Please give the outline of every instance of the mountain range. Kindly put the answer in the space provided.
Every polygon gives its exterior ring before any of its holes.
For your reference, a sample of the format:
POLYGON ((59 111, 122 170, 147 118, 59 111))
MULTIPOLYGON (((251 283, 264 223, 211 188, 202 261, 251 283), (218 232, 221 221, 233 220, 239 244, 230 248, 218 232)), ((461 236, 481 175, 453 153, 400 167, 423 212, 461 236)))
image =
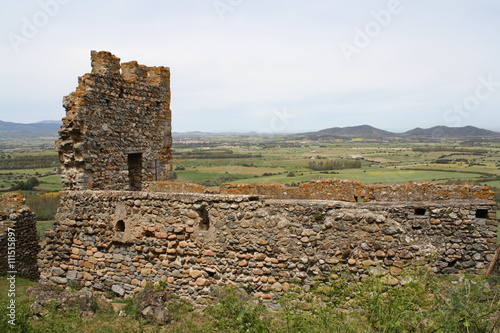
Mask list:
POLYGON ((15 139, 34 139, 41 138, 54 139, 58 137, 58 132, 62 123, 59 121, 52 121, 43 121, 35 123, 27 124, 0 121, 0 139, 4 140, 15 139))
MULTIPOLYGON (((363 138, 368 139, 391 138, 417 138, 421 137, 428 138, 461 138, 484 137, 500 137, 500 133, 471 126, 459 127, 436 126, 426 129, 416 128, 403 133, 395 133, 383 130, 367 125, 344 127, 335 127, 313 132, 303 133, 292 135, 295 137, 300 137, 313 140, 329 138, 363 138)), ((39 138, 52 139, 56 139, 61 125, 61 121, 49 121, 51 120, 28 124, 15 123, 0 121, 0 140, 21 139, 35 139, 39 138)), ((184 137, 210 135, 214 133, 190 132, 188 133, 174 133, 174 137, 185 136, 184 137)), ((246 136, 259 135, 256 133, 229 133, 232 135, 242 135, 246 136)))
POLYGON ((458 127, 436 126, 426 129, 416 128, 403 133, 395 133, 383 130, 367 125, 360 125, 362 126, 342 127, 337 127, 325 129, 315 132, 304 133, 296 135, 309 139, 340 138, 362 138, 369 139, 392 138, 400 137, 401 138, 422 138, 461 138, 484 137, 493 137, 500 136, 500 133, 472 126, 458 127))

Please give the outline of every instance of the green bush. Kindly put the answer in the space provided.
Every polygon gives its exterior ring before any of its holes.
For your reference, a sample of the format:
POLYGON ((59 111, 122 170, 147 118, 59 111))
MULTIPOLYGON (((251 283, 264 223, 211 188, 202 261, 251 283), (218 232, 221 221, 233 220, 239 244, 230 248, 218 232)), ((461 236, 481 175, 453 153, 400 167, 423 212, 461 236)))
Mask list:
POLYGON ((15 316, 14 322, 9 322, 11 319, 7 316, 10 310, 6 308, 9 304, 6 302, 10 299, 5 298, 5 301, 0 302, 0 332, 18 333, 33 332, 33 328, 31 323, 32 315, 30 308, 30 301, 25 299, 16 301, 15 316))
MULTIPOLYGON (((382 332, 434 332, 438 333, 457 332, 498 332, 500 317, 500 278, 496 276, 491 277, 460 275, 450 276, 434 275, 423 269, 406 269, 397 278, 400 283, 396 286, 388 285, 387 276, 366 276, 361 280, 348 270, 335 272, 329 277, 317 277, 308 291, 290 281, 288 290, 272 308, 248 295, 244 290, 233 287, 222 287, 212 295, 216 300, 207 306, 203 312, 194 311, 190 304, 173 295, 164 303, 173 316, 173 321, 168 325, 161 327, 146 323, 139 317, 137 303, 132 299, 114 301, 126 303, 126 317, 118 317, 104 300, 94 316, 82 318, 74 311, 63 312, 53 309, 46 315, 33 321, 29 302, 20 291, 33 283, 22 279, 18 281, 19 292, 16 310, 16 326, 9 325, 6 320, 0 321, 0 332, 185 332, 226 332, 231 333, 250 332, 263 333, 382 332)), ((0 317, 7 318, 6 300, 0 298, 0 317)), ((0 281, 5 289, 8 284, 4 281, 0 281)))
POLYGON ((51 221, 55 219, 55 215, 60 201, 60 195, 56 192, 52 192, 43 194, 39 194, 28 192, 23 193, 25 197, 26 203, 30 208, 37 216, 37 220, 42 221, 51 221))
POLYGON ((496 328, 500 327, 499 318, 499 291, 491 288, 491 284, 488 280, 475 277, 468 277, 448 287, 444 286, 437 289, 435 295, 437 295, 433 310, 436 324, 442 332, 494 332, 496 328), (496 318, 491 317, 496 313, 496 318))
POLYGON ((360 168, 362 167, 361 161, 358 160, 340 159, 339 160, 317 161, 313 161, 309 162, 308 167, 314 171, 337 170, 343 169, 360 168))
POLYGON ((24 181, 15 181, 13 185, 10 189, 12 191, 19 191, 17 190, 25 191, 29 191, 35 189, 33 188, 37 186, 41 183, 39 181, 36 177, 32 177, 24 181))
POLYGON ((225 287, 218 291, 226 295, 218 301, 208 306, 204 312, 213 319, 212 327, 220 332, 254 332, 258 333, 265 332, 270 332, 270 326, 264 318, 267 314, 267 310, 263 304, 249 300, 247 293, 234 287, 225 287))

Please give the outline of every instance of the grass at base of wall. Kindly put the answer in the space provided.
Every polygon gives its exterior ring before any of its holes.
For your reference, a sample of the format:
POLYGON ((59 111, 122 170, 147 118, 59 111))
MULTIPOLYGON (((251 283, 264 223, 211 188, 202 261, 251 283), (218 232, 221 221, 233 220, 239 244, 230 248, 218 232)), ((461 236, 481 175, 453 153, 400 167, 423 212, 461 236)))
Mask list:
MULTIPOLYGON (((95 296, 98 307, 96 315, 88 317, 79 317, 75 313, 50 310, 46 316, 34 319, 29 309, 30 301, 25 295, 25 290, 35 283, 22 279, 16 279, 16 326, 9 325, 6 319, 7 311, 9 283, 4 276, 0 280, 0 332, 7 332, 113 332, 258 332, 281 333, 312 332, 497 332, 500 328, 500 277, 473 276, 461 274, 451 276, 433 275, 425 270, 406 269, 396 277, 400 282, 397 286, 389 286, 386 277, 366 277, 360 282, 347 282, 352 276, 349 271, 325 277, 318 277, 308 292, 290 282, 290 290, 271 309, 263 302, 249 297, 244 290, 233 287, 222 287, 213 295, 217 300, 211 303, 203 310, 193 310, 192 306, 167 307, 175 319, 164 327, 146 323, 138 315, 136 306, 127 307, 126 316, 122 317, 113 312, 110 301, 101 296, 95 296)), ((120 302, 130 303, 132 300, 114 300, 120 302)))
POLYGON ((40 242, 46 241, 45 240, 45 231, 48 229, 52 228, 54 221, 38 221, 37 224, 37 231, 38 235, 40 238, 40 242))

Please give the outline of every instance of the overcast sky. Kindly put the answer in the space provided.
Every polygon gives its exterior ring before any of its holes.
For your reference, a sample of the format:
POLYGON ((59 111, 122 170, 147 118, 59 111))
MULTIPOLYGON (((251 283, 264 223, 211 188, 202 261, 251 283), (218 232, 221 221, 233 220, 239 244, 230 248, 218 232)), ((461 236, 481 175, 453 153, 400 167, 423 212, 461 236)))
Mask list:
POLYGON ((428 128, 436 125, 457 126, 471 125, 500 131, 500 1, 492 0, 357 0, 47 0, 2 0, 0 15, 1 49, 0 58, 0 120, 25 123, 60 119, 65 115, 61 98, 76 89, 78 76, 90 72, 90 50, 104 50, 112 52, 124 62, 134 60, 149 66, 166 66, 171 68, 173 131, 228 131, 297 132, 366 124, 387 130, 402 131, 418 127, 428 128))

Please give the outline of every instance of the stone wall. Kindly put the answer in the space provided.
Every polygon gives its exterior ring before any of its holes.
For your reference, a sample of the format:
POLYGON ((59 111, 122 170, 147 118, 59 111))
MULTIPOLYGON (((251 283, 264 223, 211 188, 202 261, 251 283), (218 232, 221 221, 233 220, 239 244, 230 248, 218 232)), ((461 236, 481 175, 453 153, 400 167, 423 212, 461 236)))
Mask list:
POLYGON ((160 181, 167 180, 172 169, 171 137, 170 84, 170 69, 163 67, 147 67, 134 61, 120 64, 120 59, 108 52, 91 52, 92 72, 80 77, 76 91, 65 97, 63 102, 66 112, 56 145, 61 163, 63 185, 65 189, 79 190, 88 189, 140 190, 144 181, 160 181))
POLYGON ((37 264, 37 256, 40 250, 38 233, 36 227, 36 216, 28 207, 24 205, 24 197, 20 194, 4 194, 0 196, 0 275, 11 274, 33 280, 37 280, 39 276, 37 264))
POLYGON ((68 191, 63 193, 54 229, 46 232, 47 242, 39 257, 42 281, 65 285, 72 281, 97 291, 113 290, 118 295, 132 294, 147 284, 163 282, 167 289, 189 299, 201 302, 216 285, 243 284, 255 291, 255 295, 265 298, 271 298, 287 290, 292 282, 298 282, 307 289, 315 277, 346 269, 356 273, 359 278, 368 275, 380 275, 390 284, 398 285, 400 270, 417 263, 427 263, 435 273, 455 273, 461 270, 474 273, 483 271, 491 262, 496 246, 496 203, 491 201, 472 199, 466 200, 360 203, 323 200, 290 200, 264 199, 258 196, 207 194, 186 194, 120 191, 68 191))
POLYGON ((488 200, 494 200, 494 193, 489 187, 485 186, 439 185, 426 182, 414 182, 395 184, 364 184, 358 181, 339 179, 323 179, 302 183, 297 187, 290 187, 280 184, 224 184, 217 188, 206 188, 200 185, 188 183, 162 182, 149 183, 145 185, 146 191, 176 193, 183 192, 198 193, 244 195, 261 195, 267 198, 282 199, 317 199, 336 200, 353 202, 386 201, 423 201, 452 200, 456 199, 465 200, 471 199, 488 200))

